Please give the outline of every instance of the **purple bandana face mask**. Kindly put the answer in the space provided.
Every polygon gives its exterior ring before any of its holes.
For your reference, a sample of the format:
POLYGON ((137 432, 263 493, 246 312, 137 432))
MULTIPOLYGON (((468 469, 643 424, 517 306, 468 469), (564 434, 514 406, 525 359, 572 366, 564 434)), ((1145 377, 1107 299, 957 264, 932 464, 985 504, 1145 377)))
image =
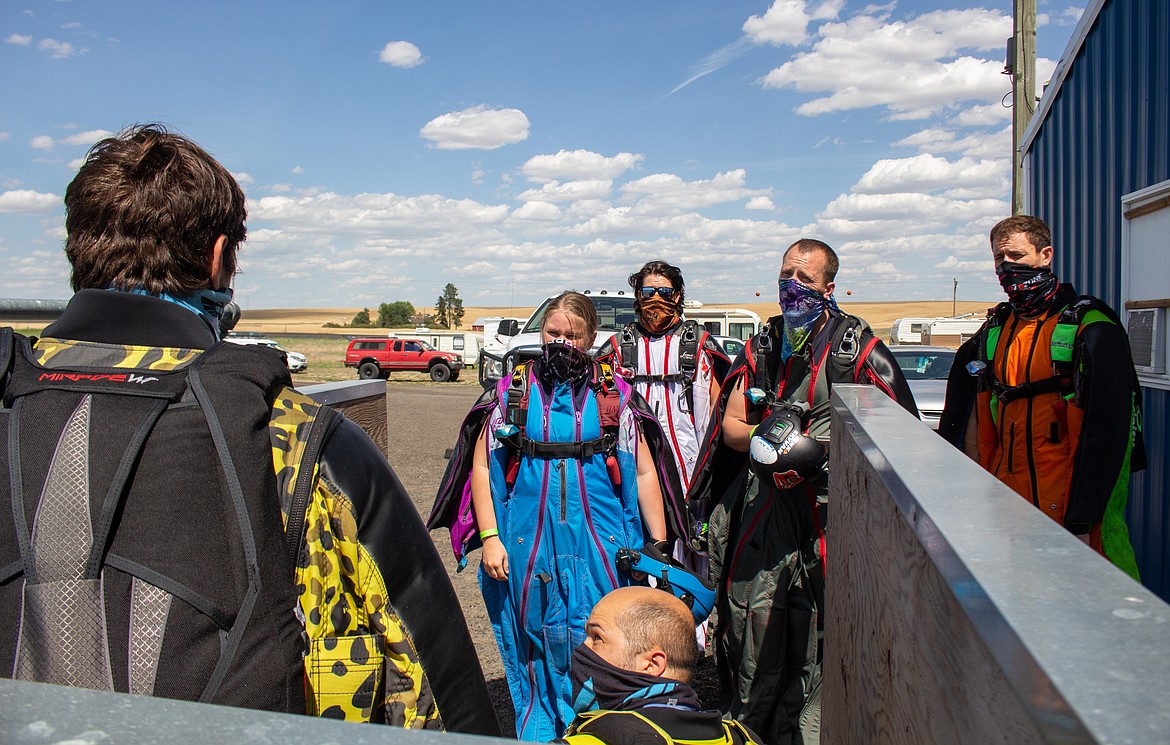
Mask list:
POLYGON ((782 359, 786 360, 792 353, 801 351, 808 342, 813 327, 830 302, 819 292, 793 278, 780 279, 779 288, 779 302, 784 319, 784 335, 782 351, 782 359))

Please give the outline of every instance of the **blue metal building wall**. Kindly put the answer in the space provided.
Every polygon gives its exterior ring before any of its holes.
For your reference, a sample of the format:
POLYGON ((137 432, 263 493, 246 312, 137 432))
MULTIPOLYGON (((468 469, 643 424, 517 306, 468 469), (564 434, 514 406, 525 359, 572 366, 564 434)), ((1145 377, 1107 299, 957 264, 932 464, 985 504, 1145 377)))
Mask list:
MULTIPOLYGON (((1047 221, 1053 229, 1058 274, 1081 292, 1096 295, 1121 311, 1121 196, 1170 178, 1170 3, 1166 0, 1108 0, 1104 2, 1042 120, 1035 128, 1026 158, 1030 175, 1026 209, 1047 221)), ((1134 476, 1127 516, 1143 582, 1161 597, 1170 600, 1170 508, 1167 504, 1167 464, 1170 460, 1170 392, 1146 388, 1144 393, 1145 433, 1150 468, 1134 476)))

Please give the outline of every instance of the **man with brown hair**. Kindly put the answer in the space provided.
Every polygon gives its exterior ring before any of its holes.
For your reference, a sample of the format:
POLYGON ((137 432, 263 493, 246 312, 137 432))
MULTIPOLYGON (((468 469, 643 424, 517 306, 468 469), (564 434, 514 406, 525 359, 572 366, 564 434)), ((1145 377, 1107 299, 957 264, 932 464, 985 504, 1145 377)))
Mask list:
POLYGON ((585 641, 572 653, 574 708, 577 714, 560 742, 581 745, 636 743, 671 745, 674 741, 734 745, 756 742, 754 735, 739 723, 722 721, 718 711, 701 709, 699 698, 689 684, 699 652, 695 642, 692 611, 678 598, 661 589, 638 586, 615 589, 596 603, 587 621, 585 641))
POLYGON ((448 577, 412 503, 382 454, 359 427, 293 389, 285 362, 276 350, 217 343, 231 319, 230 303, 237 251, 245 237, 245 195, 227 170, 192 141, 152 125, 136 127, 94 145, 66 193, 66 248, 76 292, 62 316, 36 340, 0 330, 0 501, 10 506, 0 532, 0 675, 25 680, 420 728, 499 734, 482 674, 448 577))
POLYGON ((1103 301, 1091 296, 1079 296, 1070 284, 1060 282, 1052 269, 1054 253, 1050 228, 1040 218, 1020 214, 1000 221, 989 233, 996 273, 1008 299, 994 308, 978 334, 963 346, 951 371, 940 433, 980 462, 982 466, 1050 517, 1136 579, 1139 573, 1123 516, 1130 474, 1146 465, 1140 427, 1141 396, 1125 330, 1115 314, 1103 301))
POLYGON ((721 446, 711 458, 711 477, 722 493, 710 519, 710 559, 713 579, 718 583, 717 625, 713 633, 726 713, 745 723, 772 745, 802 743, 801 728, 810 733, 819 726, 819 690, 821 677, 828 506, 828 453, 831 386, 842 383, 874 385, 917 417, 912 393, 893 355, 861 319, 842 312, 833 296, 839 260, 832 248, 820 240, 805 238, 795 242, 784 252, 778 279, 780 314, 769 319, 763 330, 750 339, 724 383, 721 446))

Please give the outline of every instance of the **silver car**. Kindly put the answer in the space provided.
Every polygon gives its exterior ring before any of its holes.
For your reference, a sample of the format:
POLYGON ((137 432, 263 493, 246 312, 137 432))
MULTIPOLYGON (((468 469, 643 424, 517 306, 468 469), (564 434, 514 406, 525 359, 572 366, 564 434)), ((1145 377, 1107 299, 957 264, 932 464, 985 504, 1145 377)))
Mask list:
POLYGON ((957 350, 949 347, 910 345, 897 345, 890 348, 910 387, 922 421, 932 429, 937 430, 944 405, 948 377, 957 350))

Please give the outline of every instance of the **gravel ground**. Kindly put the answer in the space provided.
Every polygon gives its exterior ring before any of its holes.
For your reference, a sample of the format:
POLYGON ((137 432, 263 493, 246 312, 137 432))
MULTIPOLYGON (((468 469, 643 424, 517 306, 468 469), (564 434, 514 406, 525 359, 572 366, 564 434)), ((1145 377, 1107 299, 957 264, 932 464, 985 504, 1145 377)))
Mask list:
MULTIPOLYGON (((428 516, 446 464, 445 453, 454 445, 459 425, 482 390, 473 382, 444 383, 398 382, 392 379, 388 386, 390 417, 389 437, 390 461, 424 519, 428 516)), ((457 573, 446 530, 438 530, 433 536, 461 603, 504 733, 514 732, 514 716, 497 647, 477 583, 478 552, 472 554, 465 570, 457 573)), ((706 706, 716 707, 718 694, 712 658, 708 656, 701 664, 693 682, 706 706)))

